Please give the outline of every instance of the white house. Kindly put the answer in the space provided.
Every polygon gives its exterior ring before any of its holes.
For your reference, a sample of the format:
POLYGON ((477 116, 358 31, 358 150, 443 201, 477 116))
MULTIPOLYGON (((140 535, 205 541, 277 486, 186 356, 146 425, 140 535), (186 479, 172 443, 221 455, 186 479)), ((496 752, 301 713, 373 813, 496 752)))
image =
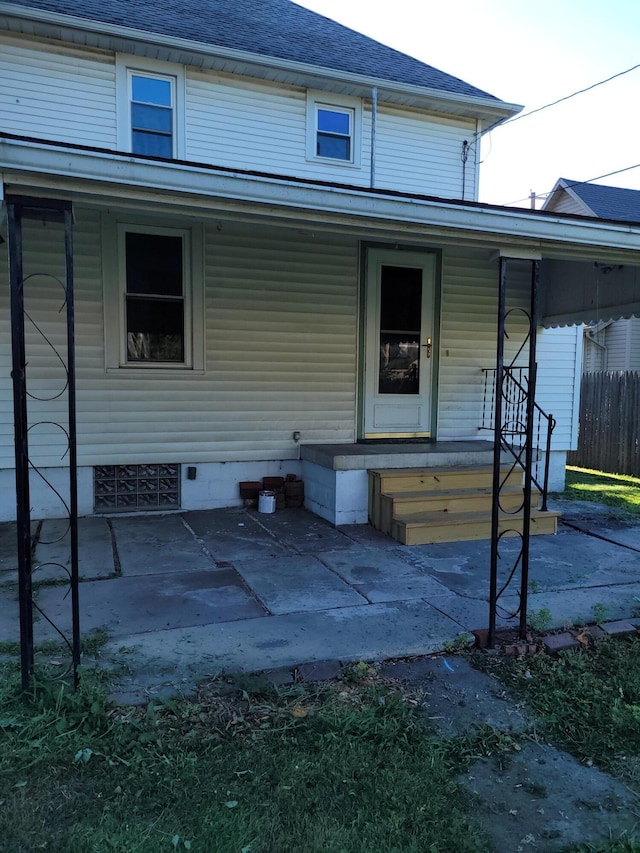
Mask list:
MULTIPOLYGON (((640 223, 640 190, 579 182, 560 178, 542 206, 545 210, 589 216, 621 222, 640 223)), ((640 371, 640 315, 617 319, 608 319, 584 326, 584 339, 583 373, 610 371, 640 371)))
MULTIPOLYGON (((4 205, 61 204, 72 209, 80 513, 230 506, 239 502, 238 482, 289 472, 305 476, 307 506, 337 524, 367 520, 366 453, 347 453, 364 442, 395 439, 390 467, 423 463, 419 440, 468 443, 492 437, 482 430, 484 370, 495 367, 499 257, 510 257, 508 285, 513 332, 525 328, 519 309, 529 304, 531 261, 540 261, 540 320, 565 329, 555 337, 554 352, 539 349, 538 403, 558 420, 552 446, 560 480, 566 451, 575 445, 578 408, 572 392, 582 356, 573 324, 640 307, 640 227, 477 203, 479 134, 520 109, 286 0, 192 0, 188 15, 178 14, 172 0, 136 4, 113 0, 29 0, 0 3, 0 170, 4 205), (592 294, 601 279, 595 263, 615 266, 596 306, 592 294)), ((49 218, 26 217, 21 227, 26 307, 38 329, 27 323, 30 459, 44 477, 61 489, 68 461, 63 397, 65 332, 57 278, 65 275, 63 225, 49 218)), ((14 444, 7 244, 0 262, 0 521, 15 515, 14 444)), ((30 478, 33 517, 56 516, 61 506, 39 475, 30 478)), ((514 355, 519 345, 515 332, 506 345, 514 355)))

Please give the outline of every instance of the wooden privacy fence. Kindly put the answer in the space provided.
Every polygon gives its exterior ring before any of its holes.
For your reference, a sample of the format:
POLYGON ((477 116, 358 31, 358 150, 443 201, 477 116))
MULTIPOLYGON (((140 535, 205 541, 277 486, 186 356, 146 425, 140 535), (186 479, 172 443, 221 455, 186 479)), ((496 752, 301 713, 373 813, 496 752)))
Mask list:
POLYGON ((567 454, 568 464, 602 471, 640 476, 640 372, 617 372, 613 373, 590 373, 582 376, 581 391, 578 450, 567 454))

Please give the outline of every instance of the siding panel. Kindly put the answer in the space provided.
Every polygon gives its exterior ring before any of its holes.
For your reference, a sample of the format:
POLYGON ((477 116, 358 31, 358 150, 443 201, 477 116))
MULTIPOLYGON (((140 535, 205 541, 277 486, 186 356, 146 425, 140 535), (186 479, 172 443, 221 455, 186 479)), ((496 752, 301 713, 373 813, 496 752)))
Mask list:
POLYGON ((0 74, 3 84, 0 90, 0 112, 3 117, 3 131, 72 143, 80 143, 116 149, 116 112, 115 61, 113 56, 102 52, 50 45, 2 35, 0 39, 0 74))
MULTIPOLYGON (((101 267, 100 224, 98 213, 77 209, 75 226, 78 455, 80 465, 163 461, 182 462, 260 460, 298 457, 292 431, 300 430, 304 441, 353 441, 355 429, 358 253, 356 243, 302 239, 290 232, 247 230, 231 235, 209 228, 206 235, 206 368, 205 375, 179 371, 174 374, 135 376, 125 371, 105 373, 101 267)), ((0 270, 0 441, 0 467, 13 467, 13 448, 7 279, 5 265, 0 270)), ((29 224, 25 229, 25 269, 27 274, 43 270, 62 275, 62 236, 54 225, 29 224)), ((64 348, 58 284, 37 276, 28 284, 34 316, 52 341, 64 348)), ((29 389, 47 398, 61 387, 62 374, 49 347, 37 335, 29 334, 29 389)), ((44 425, 33 430, 29 440, 34 461, 42 466, 64 466, 64 441, 59 430, 44 425)), ((66 420, 66 399, 30 404, 31 421, 66 420)))
MULTIPOLYGON (((475 130, 474 122, 456 121, 434 116, 423 116, 416 112, 393 110, 383 106, 378 113, 376 156, 376 186, 432 195, 447 198, 462 198, 462 146, 464 139, 471 141, 475 130)), ((475 172, 472 151, 466 168, 465 189, 465 199, 476 199, 475 172)))

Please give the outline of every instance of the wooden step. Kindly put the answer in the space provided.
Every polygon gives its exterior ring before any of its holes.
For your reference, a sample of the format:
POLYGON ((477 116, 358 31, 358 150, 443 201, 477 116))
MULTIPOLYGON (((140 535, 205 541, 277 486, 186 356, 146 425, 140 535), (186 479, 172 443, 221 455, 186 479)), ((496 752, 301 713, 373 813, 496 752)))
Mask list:
MULTIPOLYGON (((411 545, 486 539, 491 538, 491 512, 475 512, 473 513, 448 513, 444 514, 424 513, 417 513, 401 519, 393 519, 391 526, 391 534, 393 538, 405 545, 411 545)), ((533 510, 531 514, 531 535, 556 534, 558 512, 533 510)), ((500 533, 507 531, 504 535, 513 535, 522 531, 523 513, 511 514, 502 514, 499 523, 500 533)))
MULTIPOLYGON (((493 488, 493 466, 461 466, 460 467, 412 469, 369 469, 369 521, 377 529, 381 529, 381 495, 388 494, 446 491, 465 489, 493 488)), ((501 469, 503 485, 514 486, 522 484, 522 470, 504 465, 501 469)))
MULTIPOLYGON (((420 491, 412 492, 386 493, 380 496, 380 530, 387 534, 391 533, 392 520, 422 513, 443 514, 457 514, 492 511, 492 490, 488 488, 476 488, 474 489, 439 490, 427 492, 420 491)), ((501 507, 505 510, 516 511, 523 506, 523 489, 521 485, 503 487, 500 494, 501 507)), ((541 494, 536 490, 532 490, 531 508, 538 508, 541 494)))

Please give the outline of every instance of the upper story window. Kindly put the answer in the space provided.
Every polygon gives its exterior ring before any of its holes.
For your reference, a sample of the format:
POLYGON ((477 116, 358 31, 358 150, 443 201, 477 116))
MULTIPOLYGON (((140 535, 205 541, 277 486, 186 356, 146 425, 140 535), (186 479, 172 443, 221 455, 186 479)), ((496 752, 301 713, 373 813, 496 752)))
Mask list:
POLYGON ((339 109, 327 106, 316 105, 316 155, 320 157, 332 158, 352 163, 353 131, 354 118, 352 109, 339 109))
POLYGON ((118 149, 152 157, 185 159, 185 93, 184 70, 181 66, 120 54, 116 66, 118 107, 117 111, 118 131, 118 149))
POLYGON ((162 77, 129 71, 131 118, 131 150, 136 153, 169 158, 174 157, 175 117, 175 79, 171 77, 162 77))
POLYGON ((359 167, 361 158, 360 146, 362 115, 361 103, 358 99, 331 95, 328 99, 326 93, 307 92, 307 159, 342 165, 359 167))

